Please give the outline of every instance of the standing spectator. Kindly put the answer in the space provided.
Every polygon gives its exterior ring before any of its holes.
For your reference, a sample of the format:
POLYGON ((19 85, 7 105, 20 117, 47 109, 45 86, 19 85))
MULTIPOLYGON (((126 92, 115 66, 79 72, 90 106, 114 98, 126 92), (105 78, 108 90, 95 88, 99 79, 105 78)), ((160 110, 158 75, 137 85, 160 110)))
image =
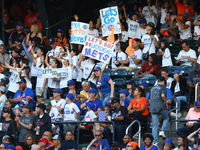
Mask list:
MULTIPOLYGON (((177 67, 177 69, 184 68, 184 66, 192 66, 192 62, 196 62, 197 58, 196 53, 195 51, 191 49, 188 43, 189 42, 185 40, 183 41, 182 42, 182 49, 184 49, 180 51, 177 57, 175 62, 176 64, 180 64, 180 67, 177 67)), ((186 34, 185 32, 184 34, 186 34)))
POLYGON ((119 91, 120 95, 120 97, 122 100, 121 101, 121 105, 127 107, 129 106, 130 100, 127 98, 129 94, 129 91, 125 89, 126 90, 121 90, 119 91))
POLYGON ((96 79, 96 84, 98 89, 100 93, 100 101, 101 99, 104 106, 110 99, 111 98, 113 98, 114 94, 114 84, 112 80, 108 75, 104 74, 103 73, 100 67, 96 67, 93 69, 94 73, 94 79, 96 79))
POLYGON ((145 145, 141 147, 140 146, 140 150, 147 150, 145 149, 152 150, 158 150, 158 147, 154 145, 153 146, 153 141, 154 139, 152 135, 150 134, 145 134, 143 138, 143 141, 145 145))
POLYGON ((166 105, 165 107, 166 101, 166 89, 165 84, 166 86, 166 81, 164 77, 159 77, 157 85, 156 85, 151 89, 150 94, 150 107, 149 111, 151 112, 153 126, 152 130, 152 134, 154 138, 154 144, 158 145, 158 120, 161 114, 164 120, 161 128, 160 129, 159 136, 163 137, 164 138, 166 137, 164 133, 164 130, 165 132, 169 120, 168 111, 166 109, 166 105))
MULTIPOLYGON (((0 59, 0 63, 3 64, 4 64, 4 59, 6 62, 10 62, 10 58, 8 54, 6 53, 6 49, 5 45, 1 44, 0 47, 0 55, 1 55, 0 59)), ((0 65, 1 69, 0 73, 1 72, 2 73, 6 73, 4 72, 8 71, 8 69, 4 67, 1 66, 3 65, 0 65)))
MULTIPOLYGON (((117 141, 121 144, 123 144, 123 142, 122 138, 124 137, 125 133, 126 126, 128 122, 128 112, 126 107, 122 106, 121 107, 120 100, 119 98, 112 98, 111 101, 111 106, 113 110, 111 116, 112 116, 111 120, 115 123, 115 125, 111 127, 115 128, 115 133, 117 141)), ((111 145, 112 137, 111 130, 107 127, 105 127, 104 130, 104 134, 106 139, 108 139, 108 140, 111 145)))
POLYGON ((199 40, 200 36, 200 17, 197 18, 197 24, 199 25, 194 26, 194 33, 193 36, 194 34, 194 39, 197 40, 199 40))
POLYGON ((139 30, 137 31, 138 33, 138 38, 141 39, 147 32, 146 28, 147 24, 147 22, 145 18, 142 18, 138 21, 139 25, 139 30))
POLYGON ((26 45, 27 43, 30 47, 31 43, 31 40, 32 42, 35 37, 39 37, 40 39, 40 43, 39 44, 43 43, 42 42, 43 37, 39 27, 37 24, 32 24, 30 28, 30 31, 32 32, 28 33, 26 40, 26 45))
POLYGON ((40 104, 36 106, 36 112, 37 116, 35 116, 33 120, 33 124, 32 128, 35 132, 34 131, 34 136, 36 139, 40 139, 45 131, 49 131, 53 130, 51 128, 51 119, 49 115, 44 112, 46 108, 47 107, 43 104, 40 104))
POLYGON ((11 32, 10 36, 8 40, 8 45, 9 43, 10 48, 15 47, 17 47, 19 50, 21 47, 23 41, 24 43, 25 38, 27 37, 27 33, 23 30, 24 28, 24 24, 21 22, 19 22, 16 27, 16 30, 12 32, 11 32))
POLYGON ((19 120, 17 122, 18 130, 20 131, 19 138, 19 145, 23 146, 24 141, 25 143, 25 138, 27 134, 33 134, 32 127, 33 123, 33 119, 34 117, 35 116, 31 115, 31 111, 32 109, 31 105, 27 104, 24 106, 23 106, 22 110, 23 116, 21 116, 19 120))

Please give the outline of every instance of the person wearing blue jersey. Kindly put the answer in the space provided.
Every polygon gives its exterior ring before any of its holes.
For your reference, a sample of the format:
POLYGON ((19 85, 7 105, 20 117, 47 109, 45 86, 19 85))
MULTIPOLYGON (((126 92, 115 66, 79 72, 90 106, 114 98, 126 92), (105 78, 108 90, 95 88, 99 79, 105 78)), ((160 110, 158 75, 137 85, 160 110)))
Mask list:
POLYGON ((119 91, 120 95, 121 102, 120 102, 122 106, 128 107, 130 102, 130 100, 126 97, 129 95, 129 91, 124 89, 125 90, 121 90, 119 91))
POLYGON ((140 146, 140 150, 158 150, 158 147, 154 145, 153 144, 153 136, 150 134, 145 134, 143 138, 144 143, 145 145, 141 147, 140 146))

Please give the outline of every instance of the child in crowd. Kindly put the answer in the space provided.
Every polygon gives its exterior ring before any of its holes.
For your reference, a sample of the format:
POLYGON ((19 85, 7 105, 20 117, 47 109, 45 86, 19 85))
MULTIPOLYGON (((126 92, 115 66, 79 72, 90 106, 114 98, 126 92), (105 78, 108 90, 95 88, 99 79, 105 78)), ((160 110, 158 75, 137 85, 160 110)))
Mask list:
POLYGON ((120 93, 121 105, 127 107, 129 106, 130 101, 127 97, 129 94, 128 90, 120 90, 119 93, 120 93))
POLYGON ((128 40, 128 32, 127 32, 128 30, 128 26, 126 22, 121 22, 121 41, 123 42, 127 42, 128 40))

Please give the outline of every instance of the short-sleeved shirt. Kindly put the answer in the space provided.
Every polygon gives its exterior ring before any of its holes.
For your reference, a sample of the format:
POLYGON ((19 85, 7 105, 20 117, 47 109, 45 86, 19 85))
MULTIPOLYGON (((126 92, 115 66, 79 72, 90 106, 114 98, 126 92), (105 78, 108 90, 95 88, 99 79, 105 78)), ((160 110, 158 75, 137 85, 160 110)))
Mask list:
MULTIPOLYGON (((107 139, 102 139, 101 141, 102 147, 102 149, 105 149, 110 147, 107 139)), ((93 144, 94 145, 99 149, 100 149, 100 142, 98 141, 93 144)))
POLYGON ((100 80, 101 81, 96 81, 97 88, 101 91, 99 92, 106 93, 110 93, 111 91, 111 85, 108 83, 111 78, 109 78, 111 77, 105 74, 103 74, 100 80))
POLYGON ((21 42, 22 43, 25 39, 27 35, 28 34, 24 31, 23 31, 20 33, 19 34, 17 30, 16 30, 12 32, 11 32, 10 36, 8 40, 13 42, 18 41, 16 42, 21 42))
POLYGON ((93 110, 89 110, 91 111, 87 111, 87 113, 86 113, 84 118, 86 122, 87 121, 94 121, 94 120, 97 116, 95 114, 93 110))
MULTIPOLYGON (((151 38, 150 35, 146 34, 142 37, 141 41, 144 43, 143 53, 145 53, 149 52, 149 54, 154 53, 155 53, 156 47, 155 48, 155 43, 154 39, 151 38)), ((154 36, 158 42, 158 40, 159 40, 157 35, 154 35, 154 36)))
POLYGON ((127 22, 128 26, 128 37, 133 38, 138 38, 137 32, 139 27, 139 23, 136 21, 131 20, 128 18, 126 22, 127 22))
POLYGON ((130 100, 127 98, 125 98, 121 101, 121 105, 127 107, 129 106, 130 100))
POLYGON ((193 71, 189 73, 189 77, 188 81, 192 83, 193 84, 198 84, 196 83, 200 82, 200 72, 197 72, 193 71))
MULTIPOLYGON (((103 109, 102 101, 98 99, 93 100, 95 101, 91 101, 88 103, 93 103, 94 107, 95 106, 93 110, 95 112, 99 109, 103 109)), ((83 104, 84 103, 88 100, 84 100, 83 104)))
MULTIPOLYGON (((195 58, 197 58, 196 53, 194 50, 190 49, 190 50, 186 52, 187 51, 182 50, 180 51, 177 57, 178 61, 179 60, 183 57, 188 57, 197 59, 195 58)), ((182 61, 181 65, 187 65, 192 66, 192 62, 190 60, 186 59, 182 60, 180 61, 182 61)))
POLYGON ((141 97, 139 101, 137 101, 137 98, 135 98, 131 101, 129 105, 131 105, 133 109, 141 109, 142 104, 143 105, 147 105, 146 106, 143 112, 142 113, 143 116, 147 116, 145 115, 149 114, 147 104, 147 99, 145 97, 141 97))
MULTIPOLYGON (((159 150, 157 146, 153 145, 149 148, 147 149, 149 150, 159 150)), ((146 147, 147 146, 144 146, 140 147, 140 150, 147 150, 146 147)))
POLYGON ((3 136, 6 135, 15 135, 17 130, 17 126, 15 121, 13 120, 5 121, 7 120, 4 120, 0 121, 2 124, 2 131, 0 131, 0 138, 1 140, 3 136))
POLYGON ((64 120, 67 121, 67 120, 74 121, 76 120, 76 114, 80 112, 80 111, 77 105, 73 103, 69 103, 71 104, 66 104, 64 108, 64 120))
POLYGON ((153 67, 153 72, 151 74, 155 75, 159 75, 160 73, 160 66, 161 65, 157 64, 150 66, 148 61, 147 61, 140 67, 142 68, 142 72, 147 72, 151 70, 153 67))
MULTIPOLYGON (((140 67, 142 63, 136 65, 133 60, 134 57, 136 59, 142 60, 142 53, 143 55, 142 50, 139 49, 139 50, 134 51, 134 55, 132 59, 132 57, 128 56, 129 62, 129 67, 134 67, 132 68, 136 67, 140 67)), ((143 61, 141 61, 141 62, 142 62, 143 61)))
POLYGON ((31 27, 32 24, 37 24, 37 23, 39 20, 39 15, 40 14, 36 13, 32 16, 28 15, 25 16, 24 24, 28 26, 26 27, 31 27))
MULTIPOLYGON (((200 112, 196 112, 193 106, 192 108, 190 108, 186 117, 185 120, 198 120, 200 117, 200 112)), ((196 121, 194 121, 189 121, 189 123, 192 123, 196 121)))
POLYGON ((128 113, 127 108, 123 106, 119 106, 121 107, 118 109, 116 109, 112 111, 112 116, 111 114, 112 118, 115 117, 123 116, 124 118, 124 120, 116 121, 118 120, 114 120, 112 121, 116 124, 114 125, 126 125, 128 122, 128 115, 127 117, 128 113))
MULTIPOLYGON (((163 39, 168 40, 169 37, 172 37, 177 38, 172 34, 170 33, 172 32, 168 32, 169 36, 167 36, 163 35, 163 39)), ((165 28, 169 28, 170 26, 167 22, 163 24, 162 23, 161 29, 165 28)), ((177 27, 173 29, 169 29, 171 30, 178 33, 178 27, 177 27)), ((174 25, 177 23, 173 22, 174 25)))
POLYGON ((32 101, 34 98, 34 93, 32 89, 28 88, 27 88, 23 91, 18 90, 18 91, 15 93, 14 98, 18 98, 21 99, 29 97, 33 99, 29 101, 29 104, 33 105, 32 101))

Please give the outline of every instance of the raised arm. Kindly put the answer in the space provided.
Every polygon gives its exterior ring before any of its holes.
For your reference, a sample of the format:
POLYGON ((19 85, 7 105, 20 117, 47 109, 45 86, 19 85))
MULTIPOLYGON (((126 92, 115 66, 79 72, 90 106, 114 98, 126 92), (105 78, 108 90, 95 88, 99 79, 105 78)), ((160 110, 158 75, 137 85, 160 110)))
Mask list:
POLYGON ((48 62, 48 56, 50 52, 51 51, 48 51, 45 58, 45 63, 49 68, 50 66, 50 64, 48 62))
POLYGON ((127 15, 125 6, 123 4, 122 9, 123 9, 125 18, 128 19, 128 16, 127 15))

